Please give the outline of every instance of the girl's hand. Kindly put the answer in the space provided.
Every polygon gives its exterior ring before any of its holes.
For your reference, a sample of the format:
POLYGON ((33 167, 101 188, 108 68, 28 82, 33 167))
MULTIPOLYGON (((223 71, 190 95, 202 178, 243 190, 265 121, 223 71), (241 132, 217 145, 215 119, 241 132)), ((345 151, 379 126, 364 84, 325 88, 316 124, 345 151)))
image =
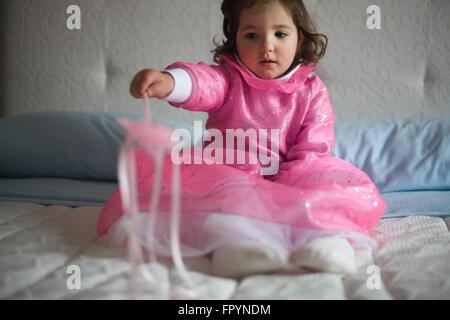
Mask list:
POLYGON ((144 69, 137 73, 131 83, 130 88, 130 92, 132 96, 138 99, 142 99, 144 95, 144 92, 146 92, 150 98, 157 98, 161 99, 165 98, 173 91, 175 84, 173 77, 168 73, 164 73, 157 70, 151 69, 144 69))

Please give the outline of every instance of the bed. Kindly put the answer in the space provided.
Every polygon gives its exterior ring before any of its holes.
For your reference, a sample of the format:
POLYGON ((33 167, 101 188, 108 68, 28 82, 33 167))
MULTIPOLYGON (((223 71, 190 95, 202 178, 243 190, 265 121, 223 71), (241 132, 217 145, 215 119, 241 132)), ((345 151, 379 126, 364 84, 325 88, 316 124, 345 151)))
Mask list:
MULTIPOLYGON (((85 20, 80 31, 67 31, 64 18, 65 4, 55 0, 2 1, 1 10, 7 13, 1 29, 5 36, 1 51, 0 124, 0 299, 134 299, 127 249, 111 245, 107 237, 97 237, 96 223, 103 206, 117 187, 117 154, 123 139, 123 132, 115 120, 119 117, 136 117, 141 113, 140 104, 129 97, 127 90, 132 73, 146 65, 166 66, 180 58, 193 61, 210 59, 201 43, 215 34, 220 27, 215 24, 219 1, 196 0, 195 5, 179 4, 179 0, 157 1, 149 8, 146 1, 136 0, 130 8, 123 1, 78 1, 85 20), (144 28, 136 28, 136 22, 164 23, 172 15, 179 16, 180 24, 167 31, 177 36, 157 47, 138 39, 145 34, 144 28), (180 43, 186 47, 182 55, 167 56, 180 43), (191 21, 202 21, 204 28, 193 30, 191 21), (150 56, 142 56, 138 52, 153 50, 150 56)), ((450 45, 449 2, 440 0, 398 2, 391 0, 381 1, 383 30, 371 31, 365 28, 366 10, 372 1, 344 0, 335 8, 324 1, 305 1, 316 14, 323 30, 330 38, 329 56, 319 65, 319 74, 329 89, 337 117, 335 156, 347 160, 368 174, 378 187, 388 206, 384 216, 370 234, 378 242, 378 250, 356 250, 358 269, 353 275, 327 273, 282 271, 269 274, 256 274, 240 279, 214 277, 210 271, 210 258, 202 257, 185 261, 191 275, 207 298, 222 300, 385 299, 450 299, 450 82, 450 63, 447 52, 450 45), (380 50, 386 43, 390 50, 380 50)), ((172 299, 172 290, 181 280, 169 261, 147 266, 160 280, 158 286, 144 286, 143 299, 172 299)), ((182 128, 192 131, 193 120, 205 120, 205 115, 174 111, 161 102, 154 102, 155 120, 173 129, 182 128)), ((161 35, 152 33, 147 36, 156 41, 161 35)))
MULTIPOLYGON (((201 289, 211 299, 267 300, 280 299, 448 299, 450 289, 449 276, 449 231, 450 219, 426 215, 401 218, 383 219, 371 233, 381 246, 374 254, 357 250, 358 274, 344 277, 336 274, 312 273, 297 275, 278 274, 249 276, 239 281, 232 279, 219 278, 208 275, 208 261, 199 260, 188 262, 192 278, 201 283, 201 289), (372 280, 378 270, 373 265, 379 267, 381 280, 372 280)), ((133 299, 129 266, 124 251, 109 246, 96 237, 95 223, 100 210, 99 206, 86 206, 75 208, 57 205, 45 206, 30 203, 2 201, 0 205, 2 215, 1 236, 1 271, 2 276, 1 299, 133 299), (81 289, 69 289, 67 282, 73 272, 69 267, 76 265, 82 270, 81 289)), ((179 281, 172 269, 162 265, 154 265, 150 269, 162 279, 161 288, 147 288, 144 299, 170 299, 169 284, 179 281)))
MULTIPOLYGON (((0 120, 0 135, 4 153, 0 184, 0 268, 1 280, 0 299, 133 299, 127 248, 113 246, 107 237, 97 237, 96 223, 103 205, 117 187, 114 162, 108 167, 106 159, 110 159, 107 149, 114 153, 120 147, 122 132, 115 119, 126 115, 78 112, 48 112, 9 117, 0 120), (80 288, 69 289, 74 265, 82 272, 80 288), (40 141, 50 142, 35 150, 29 148, 40 141), (26 165, 31 160, 40 167, 26 165), (67 135, 61 139, 61 127, 67 135), (85 133, 73 138, 78 131, 85 133), (40 177, 44 172, 49 178, 40 177), (73 153, 64 153, 69 148, 73 153)), ((380 247, 375 251, 357 250, 358 273, 349 276, 318 272, 257 274, 240 279, 215 278, 210 272, 210 259, 206 257, 185 260, 191 275, 212 299, 450 299, 450 282, 448 276, 450 269, 450 210, 449 171, 450 119, 405 119, 397 120, 343 121, 335 125, 337 140, 334 154, 355 164, 373 177, 388 206, 383 218, 370 233, 380 247), (433 141, 432 153, 429 147, 433 141)), ((142 298, 155 299, 170 299, 170 287, 180 281, 172 265, 162 263, 149 266, 165 284, 158 288, 149 287, 142 298)), ((193 128, 177 122, 155 119, 172 128, 193 128)))

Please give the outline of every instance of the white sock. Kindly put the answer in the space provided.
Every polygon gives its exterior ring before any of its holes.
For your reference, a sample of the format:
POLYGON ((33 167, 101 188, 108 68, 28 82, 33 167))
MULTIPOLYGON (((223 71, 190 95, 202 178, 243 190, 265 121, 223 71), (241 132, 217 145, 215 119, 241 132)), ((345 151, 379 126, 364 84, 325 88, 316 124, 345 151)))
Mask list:
POLYGON ((283 268, 287 266, 289 261, 289 253, 281 247, 272 244, 253 241, 226 245, 220 247, 213 252, 211 273, 216 276, 222 277, 239 278, 252 274, 272 272, 283 268))
POLYGON ((305 246, 291 255, 291 260, 295 265, 309 268, 324 272, 347 274, 351 274, 356 272, 356 261, 354 249, 346 239, 341 237, 327 237, 323 238, 317 238, 312 240, 305 246))

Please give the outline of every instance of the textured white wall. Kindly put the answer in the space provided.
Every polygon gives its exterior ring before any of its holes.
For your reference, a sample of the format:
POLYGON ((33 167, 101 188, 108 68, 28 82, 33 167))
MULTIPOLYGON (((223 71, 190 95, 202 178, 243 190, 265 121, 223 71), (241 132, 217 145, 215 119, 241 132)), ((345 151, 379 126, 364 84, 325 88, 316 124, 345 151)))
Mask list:
MULTIPOLYGON (((0 23, 3 41, 0 53, 0 116, 39 111, 60 110, 84 110, 141 113, 141 102, 134 99, 128 94, 129 84, 136 71, 149 67, 161 69, 174 62, 181 60, 196 63, 200 61, 212 63, 213 36, 221 36, 220 0, 2 0, 0 4, 3 19, 0 23), (75 3, 81 7, 81 30, 71 31, 66 28, 66 7, 75 3)), ((306 0, 306 4, 319 25, 320 31, 327 34, 330 40, 327 55, 319 65, 319 74, 329 89, 338 119, 396 118, 450 115, 450 0, 306 0), (382 30, 369 30, 366 25, 368 5, 378 4, 382 11, 382 30)), ((170 107, 167 103, 153 100, 154 113, 164 117, 190 122, 195 119, 207 119, 205 114, 188 112, 170 107)))

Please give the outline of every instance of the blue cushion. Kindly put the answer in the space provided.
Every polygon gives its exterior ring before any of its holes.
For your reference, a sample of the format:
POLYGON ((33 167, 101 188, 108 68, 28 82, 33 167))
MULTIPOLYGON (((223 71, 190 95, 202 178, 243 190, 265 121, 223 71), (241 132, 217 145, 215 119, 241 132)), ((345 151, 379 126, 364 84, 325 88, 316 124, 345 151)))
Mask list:
POLYGON ((383 218, 394 218, 417 215, 426 216, 450 217, 450 191, 406 191, 404 192, 383 193, 382 196, 387 205, 387 208, 383 215, 383 218))
POLYGON ((335 123, 336 139, 336 144, 333 155, 348 161, 368 174, 381 192, 391 192, 421 190, 450 190, 450 118, 445 118, 433 119, 370 120, 348 121, 339 122, 335 123))
MULTIPOLYGON (((135 116, 122 114, 87 112, 69 112, 52 112, 34 113, 17 116, 13 116, 0 119, 0 177, 13 178, 37 178, 41 177, 66 178, 84 180, 117 181, 117 163, 118 153, 124 137, 124 131, 117 123, 115 119, 119 117, 139 118, 135 116)), ((178 122, 157 118, 152 120, 165 124, 173 129, 180 128, 188 129, 193 137, 193 127, 178 122)))
POLYGON ((88 205, 93 206, 103 206, 112 195, 118 186, 118 182, 113 182, 89 180, 81 180, 58 178, 40 178, 12 179, 0 178, 0 201, 9 201, 30 202, 47 205, 52 204, 71 206, 75 207, 88 205))

